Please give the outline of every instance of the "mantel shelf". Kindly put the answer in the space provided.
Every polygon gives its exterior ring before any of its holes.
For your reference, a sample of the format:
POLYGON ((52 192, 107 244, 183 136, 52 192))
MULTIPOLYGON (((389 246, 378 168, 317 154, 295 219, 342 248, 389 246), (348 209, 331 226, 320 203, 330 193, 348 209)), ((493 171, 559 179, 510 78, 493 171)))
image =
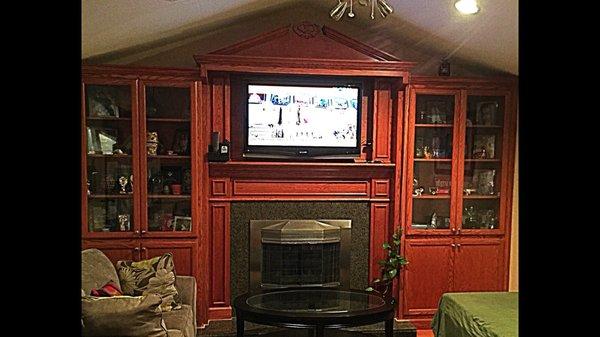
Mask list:
POLYGON ((232 161, 223 163, 219 162, 213 162, 209 163, 209 175, 212 177, 232 177, 261 179, 270 178, 300 179, 317 178, 348 179, 381 178, 388 178, 392 177, 395 167, 395 163, 349 163, 333 162, 331 163, 323 162, 237 162, 232 161))

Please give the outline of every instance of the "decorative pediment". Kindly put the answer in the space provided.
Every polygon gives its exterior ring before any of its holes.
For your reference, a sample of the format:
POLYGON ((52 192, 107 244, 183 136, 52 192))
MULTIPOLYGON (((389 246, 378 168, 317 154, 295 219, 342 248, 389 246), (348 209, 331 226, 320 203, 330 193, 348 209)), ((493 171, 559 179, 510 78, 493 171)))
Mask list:
POLYGON ((233 71, 266 72, 267 68, 276 73, 308 73, 375 76, 407 77, 407 72, 416 64, 412 62, 404 62, 389 54, 353 39, 326 26, 321 26, 308 22, 303 22, 293 25, 289 25, 260 35, 204 55, 194 55, 195 59, 201 69, 210 70, 233 71))

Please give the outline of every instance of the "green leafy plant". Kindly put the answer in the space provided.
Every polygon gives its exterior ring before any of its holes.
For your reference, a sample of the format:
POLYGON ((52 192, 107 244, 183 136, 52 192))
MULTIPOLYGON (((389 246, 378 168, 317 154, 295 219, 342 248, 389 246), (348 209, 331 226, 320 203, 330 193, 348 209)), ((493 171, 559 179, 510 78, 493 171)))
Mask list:
POLYGON ((387 258, 377 261, 381 268, 381 277, 373 280, 370 286, 365 289, 367 291, 373 291, 381 294, 385 297, 388 296, 392 287, 393 281, 399 275, 399 271, 409 262, 404 257, 400 255, 400 246, 402 230, 400 228, 395 232, 393 234, 391 243, 384 243, 382 247, 387 251, 387 258))

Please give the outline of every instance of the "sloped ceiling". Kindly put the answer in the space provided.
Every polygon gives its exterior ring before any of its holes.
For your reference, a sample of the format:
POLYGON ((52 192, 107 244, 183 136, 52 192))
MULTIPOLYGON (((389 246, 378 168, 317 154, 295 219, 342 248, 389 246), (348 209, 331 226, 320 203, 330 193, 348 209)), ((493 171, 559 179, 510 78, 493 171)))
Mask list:
POLYGON ((470 72, 494 72, 518 75, 518 0, 479 0, 481 12, 473 16, 461 16, 454 8, 454 0, 387 0, 395 9, 393 14, 386 18, 369 19, 368 9, 358 5, 358 1, 354 0, 356 16, 352 19, 346 16, 339 22, 329 19, 328 13, 338 0, 82 0, 82 59, 87 63, 102 63, 194 67, 192 55, 206 53, 283 25, 307 20, 328 26, 407 61, 421 62, 421 73, 433 72, 442 57, 449 57, 451 62, 459 65, 458 69, 474 68, 470 72))

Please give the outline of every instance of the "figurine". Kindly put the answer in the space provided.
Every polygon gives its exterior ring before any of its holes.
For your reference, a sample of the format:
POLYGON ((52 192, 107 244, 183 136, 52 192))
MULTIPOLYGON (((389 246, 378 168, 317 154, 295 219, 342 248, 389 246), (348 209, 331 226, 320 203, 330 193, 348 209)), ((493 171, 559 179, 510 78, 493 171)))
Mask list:
POLYGON ((429 187, 429 193, 432 195, 436 195, 438 191, 438 188, 436 187, 429 187))
POLYGON ((433 212, 431 216, 430 223, 430 227, 433 228, 437 228, 437 213, 435 212, 433 212))
POLYGON ((432 158, 432 154, 431 150, 429 146, 425 146, 424 149, 424 156, 426 159, 430 159, 432 158))
POLYGON ((130 230, 130 226, 129 215, 127 214, 120 214, 118 215, 119 227, 120 231, 128 231, 130 230))
POLYGON ((123 176, 121 176, 120 178, 119 176, 118 182, 121 188, 120 187, 119 193, 122 194, 127 194, 126 188, 128 181, 127 177, 123 176))
POLYGON ((422 187, 418 187, 420 188, 415 188, 413 194, 413 196, 421 196, 423 191, 424 191, 424 188, 422 187))

